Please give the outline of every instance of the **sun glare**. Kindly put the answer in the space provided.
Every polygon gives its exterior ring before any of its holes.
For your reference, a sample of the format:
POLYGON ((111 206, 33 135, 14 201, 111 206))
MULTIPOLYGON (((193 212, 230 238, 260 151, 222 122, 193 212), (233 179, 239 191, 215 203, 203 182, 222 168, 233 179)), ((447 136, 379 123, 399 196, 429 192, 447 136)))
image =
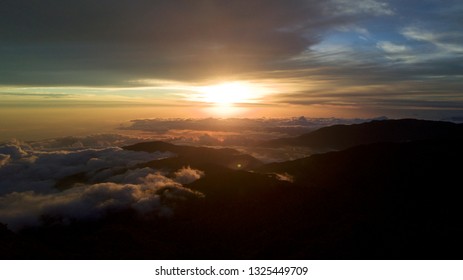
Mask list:
POLYGON ((256 103, 261 96, 261 90, 255 86, 251 84, 242 82, 225 82, 227 83, 215 84, 217 85, 203 86, 198 88, 198 94, 195 99, 198 101, 214 104, 220 106, 232 106, 233 104, 244 103, 256 103))

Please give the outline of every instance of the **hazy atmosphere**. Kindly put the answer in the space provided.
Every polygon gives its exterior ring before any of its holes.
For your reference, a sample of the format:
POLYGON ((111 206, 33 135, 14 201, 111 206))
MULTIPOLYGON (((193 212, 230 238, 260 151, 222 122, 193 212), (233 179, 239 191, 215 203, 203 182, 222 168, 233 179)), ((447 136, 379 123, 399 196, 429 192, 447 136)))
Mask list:
POLYGON ((0 259, 419 259, 461 259, 463 226, 459 182, 463 134, 463 5, 461 0, 233 0, 1 0, 0 5, 0 259))

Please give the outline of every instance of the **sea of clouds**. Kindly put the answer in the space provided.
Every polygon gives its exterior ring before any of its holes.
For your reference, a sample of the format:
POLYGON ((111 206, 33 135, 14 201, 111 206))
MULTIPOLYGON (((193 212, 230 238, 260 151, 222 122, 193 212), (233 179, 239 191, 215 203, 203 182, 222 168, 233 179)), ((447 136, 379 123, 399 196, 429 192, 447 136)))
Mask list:
MULTIPOLYGON (((146 167, 140 167, 139 164, 174 156, 171 152, 157 152, 153 153, 130 151, 117 147, 97 147, 88 139, 83 138, 78 141, 65 141, 58 139, 31 144, 13 140, 0 146, 0 223, 6 224, 11 230, 18 230, 24 227, 40 225, 45 217, 55 217, 65 222, 82 219, 99 219, 111 211, 131 208, 142 214, 152 213, 167 217, 173 214, 175 204, 189 199, 202 197, 202 195, 183 186, 204 176, 204 172, 187 167, 168 173, 146 167), (82 142, 87 141, 87 148, 82 142)), ((111 137, 98 136, 99 140, 106 139, 102 146, 108 145, 111 137)), ((117 141, 122 141, 117 136, 117 141)))
POLYGON ((271 162, 292 160, 310 155, 316 152, 306 147, 291 147, 269 148, 261 144, 269 140, 298 136, 326 126, 341 124, 354 124, 374 120, 387 119, 382 117, 372 119, 312 118, 301 116, 289 118, 222 118, 184 119, 180 118, 166 119, 161 118, 132 120, 128 126, 119 128, 120 133, 131 133, 140 137, 155 139, 181 145, 185 145, 233 148, 244 153, 249 154, 266 163, 271 162))
POLYGON ((202 119, 155 119, 133 120, 130 126, 119 131, 128 135, 114 134, 100 134, 76 137, 73 136, 27 142, 15 140, 0 144, 0 223, 7 224, 8 228, 16 230, 29 226, 36 226, 41 224, 45 217, 54 217, 66 222, 82 219, 98 219, 115 210, 132 209, 143 215, 151 213, 160 216, 171 216, 174 212, 174 206, 183 201, 202 197, 202 194, 191 190, 186 185, 205 176, 204 172, 186 167, 168 173, 143 166, 145 162, 176 156, 169 152, 160 152, 150 153, 125 150, 119 147, 149 140, 164 140, 175 144, 231 147, 252 155, 265 162, 290 160, 310 155, 313 151, 298 147, 265 148, 258 145, 262 141, 283 137, 294 136, 309 132, 321 127, 336 124, 350 124, 366 121, 361 119, 336 119, 332 118, 318 119, 300 117, 281 119, 218 119, 214 118, 202 119))
MULTIPOLYGON (((242 146, 255 145, 262 141, 285 137, 292 137, 313 131, 321 127, 338 124, 352 124, 365 122, 374 119, 350 119, 328 118, 308 118, 301 116, 302 117, 284 118, 228 118, 224 119, 218 118, 190 119, 164 119, 160 118, 154 119, 143 119, 131 120, 130 125, 120 128, 120 132, 141 132, 143 136, 156 137, 157 139, 176 143, 181 143, 212 146, 242 146)), ((384 117, 379 117, 378 119, 384 119, 384 117)))

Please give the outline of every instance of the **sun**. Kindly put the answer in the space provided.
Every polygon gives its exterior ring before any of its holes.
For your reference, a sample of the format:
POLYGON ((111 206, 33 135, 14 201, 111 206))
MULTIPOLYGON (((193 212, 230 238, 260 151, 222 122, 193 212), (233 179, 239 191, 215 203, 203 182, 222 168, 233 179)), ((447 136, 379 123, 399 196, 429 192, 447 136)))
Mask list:
POLYGON ((233 104, 248 103, 256 103, 261 95, 260 90, 253 85, 249 83, 241 82, 226 82, 218 84, 198 87, 197 91, 198 93, 195 99, 202 102, 213 104, 219 106, 232 106, 233 104))

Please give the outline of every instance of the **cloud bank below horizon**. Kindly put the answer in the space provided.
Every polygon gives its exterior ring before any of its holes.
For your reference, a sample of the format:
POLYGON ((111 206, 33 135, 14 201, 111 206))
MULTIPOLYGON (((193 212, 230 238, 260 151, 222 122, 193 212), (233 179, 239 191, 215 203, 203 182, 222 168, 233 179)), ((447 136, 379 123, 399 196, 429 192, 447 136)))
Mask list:
POLYGON ((98 219, 111 212, 127 209, 132 209, 141 214, 154 213, 159 216, 168 217, 172 215, 176 204, 188 200, 202 197, 201 193, 193 191, 183 186, 203 177, 204 172, 186 167, 176 171, 170 175, 161 172, 150 168, 136 168, 137 164, 153 160, 174 156, 172 153, 151 153, 127 151, 115 147, 111 148, 68 150, 56 150, 52 151, 36 150, 24 143, 17 142, 0 146, 0 222, 7 224, 10 229, 18 230, 26 226, 33 226, 40 225, 48 216, 66 223, 76 220, 98 219), (82 182, 76 181, 60 190, 58 182, 82 173, 84 178, 82 182))

